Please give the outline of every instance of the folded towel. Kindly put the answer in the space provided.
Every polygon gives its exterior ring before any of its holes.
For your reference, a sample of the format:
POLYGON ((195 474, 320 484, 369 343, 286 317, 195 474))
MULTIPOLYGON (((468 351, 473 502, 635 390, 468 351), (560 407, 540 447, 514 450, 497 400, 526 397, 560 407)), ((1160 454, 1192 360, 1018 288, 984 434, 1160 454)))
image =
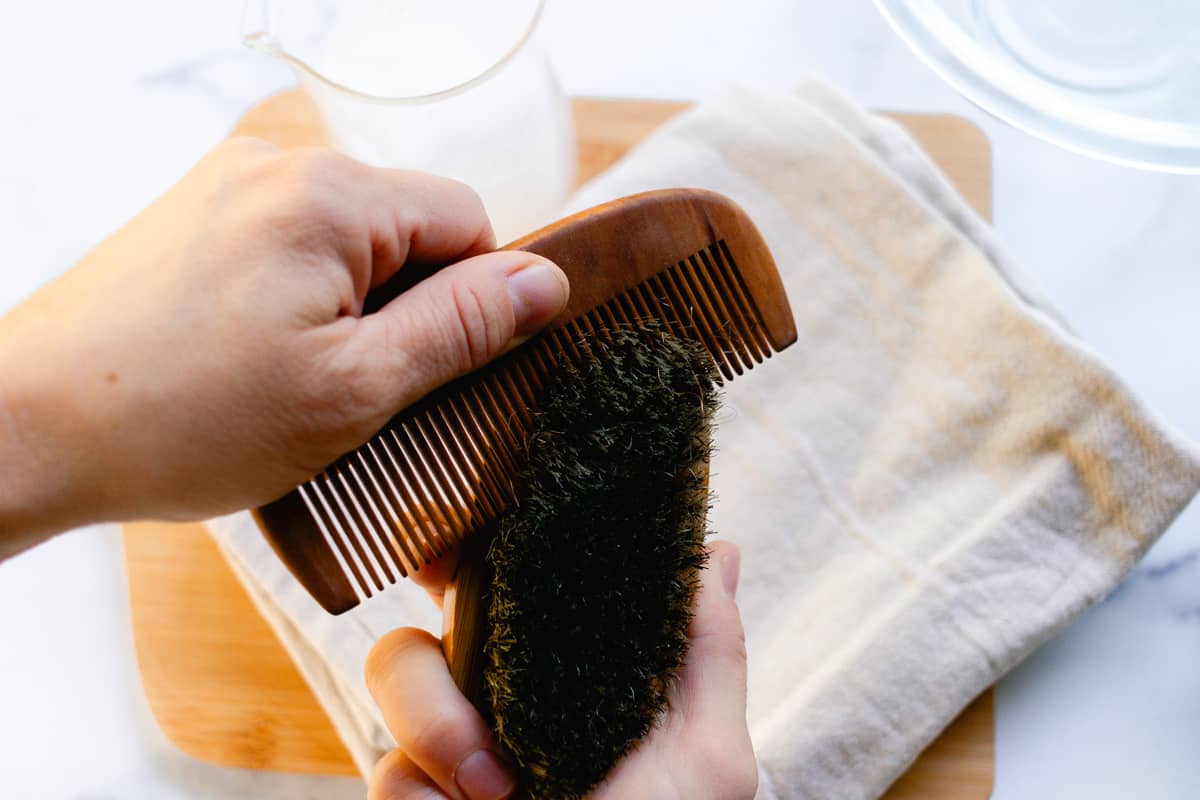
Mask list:
MULTIPOLYGON (((744 549, 740 598, 749 655, 749 720, 760 767, 760 798, 865 798, 878 796, 967 703, 1057 630, 1108 593, 1195 493, 1200 482, 1198 452, 1147 412, 1108 368, 1068 331, 1011 267, 992 234, 899 127, 864 111, 820 85, 806 85, 791 96, 737 88, 680 116, 579 192, 569 211, 653 187, 696 186, 723 192, 741 204, 760 227, 782 271, 800 334, 796 344, 728 388, 712 466, 712 528, 744 549)), ((361 680, 363 660, 376 637, 401 624, 440 629, 439 615, 419 589, 405 584, 340 618, 328 617, 285 572, 244 513, 210 523, 231 562, 314 688, 365 774, 391 742, 361 680)))

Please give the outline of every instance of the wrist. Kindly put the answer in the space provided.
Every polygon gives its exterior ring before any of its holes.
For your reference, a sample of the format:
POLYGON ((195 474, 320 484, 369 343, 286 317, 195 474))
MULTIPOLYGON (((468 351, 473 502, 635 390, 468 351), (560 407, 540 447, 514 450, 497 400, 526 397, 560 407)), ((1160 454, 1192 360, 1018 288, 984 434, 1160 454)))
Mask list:
POLYGON ((0 336, 0 418, 0 561, 30 548, 65 530, 103 519, 89 495, 89 482, 82 479, 84 447, 73 448, 70 426, 72 403, 45 373, 60 372, 51 364, 21 357, 19 347, 0 336))
POLYGON ((30 485, 36 485, 36 479, 30 480, 28 435, 13 398, 16 393, 10 383, 9 376, 0 376, 0 561, 42 542, 53 533, 36 516, 37 499, 32 496, 30 485))

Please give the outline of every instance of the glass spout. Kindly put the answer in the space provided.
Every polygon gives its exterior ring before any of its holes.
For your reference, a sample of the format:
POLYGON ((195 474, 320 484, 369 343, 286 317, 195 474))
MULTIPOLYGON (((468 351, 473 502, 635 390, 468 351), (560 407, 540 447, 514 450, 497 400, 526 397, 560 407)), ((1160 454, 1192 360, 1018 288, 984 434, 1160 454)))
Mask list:
POLYGON ((269 0, 246 0, 243 9, 241 23, 242 42, 247 46, 274 55, 279 55, 278 43, 274 35, 275 28, 272 24, 271 13, 275 5, 269 0))

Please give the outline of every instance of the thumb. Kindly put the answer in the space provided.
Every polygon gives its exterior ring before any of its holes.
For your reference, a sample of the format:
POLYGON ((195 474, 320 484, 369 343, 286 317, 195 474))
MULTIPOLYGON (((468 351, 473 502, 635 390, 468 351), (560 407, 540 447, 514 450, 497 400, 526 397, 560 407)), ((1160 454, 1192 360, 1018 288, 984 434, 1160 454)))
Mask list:
POLYGON ((402 409, 450 380, 477 369, 537 331, 565 308, 569 292, 568 279, 555 264, 537 255, 519 251, 498 251, 467 259, 441 270, 400 295, 377 312, 363 317, 356 335, 365 351, 379 354, 386 377, 383 383, 390 408, 402 409))
POLYGON ((709 544, 709 562, 701 574, 701 583, 695 602, 695 612, 689 631, 690 645, 686 663, 678 685, 681 709, 690 723, 694 722, 703 729, 724 731, 732 738, 739 730, 747 740, 746 703, 747 664, 744 631, 734 597, 740 568, 740 551, 732 542, 718 541, 709 544))

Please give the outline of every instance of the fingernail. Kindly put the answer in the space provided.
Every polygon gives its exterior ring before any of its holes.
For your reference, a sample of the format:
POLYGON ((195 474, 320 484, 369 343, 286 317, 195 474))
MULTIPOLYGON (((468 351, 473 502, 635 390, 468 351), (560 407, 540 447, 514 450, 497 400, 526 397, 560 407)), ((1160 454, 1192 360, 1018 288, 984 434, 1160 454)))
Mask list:
POLYGON ((474 752, 460 762, 454 773, 454 780, 459 789, 471 800, 501 800, 510 796, 515 788, 515 782, 497 756, 490 751, 481 749, 474 752))
POLYGON ((565 276, 556 267, 536 261, 508 275, 507 282, 513 304, 516 323, 516 336, 528 335, 541 328, 562 310, 566 303, 569 290, 565 276))
POLYGON ((727 595, 735 598, 738 586, 740 571, 740 550, 733 549, 722 557, 720 567, 722 583, 727 595))

